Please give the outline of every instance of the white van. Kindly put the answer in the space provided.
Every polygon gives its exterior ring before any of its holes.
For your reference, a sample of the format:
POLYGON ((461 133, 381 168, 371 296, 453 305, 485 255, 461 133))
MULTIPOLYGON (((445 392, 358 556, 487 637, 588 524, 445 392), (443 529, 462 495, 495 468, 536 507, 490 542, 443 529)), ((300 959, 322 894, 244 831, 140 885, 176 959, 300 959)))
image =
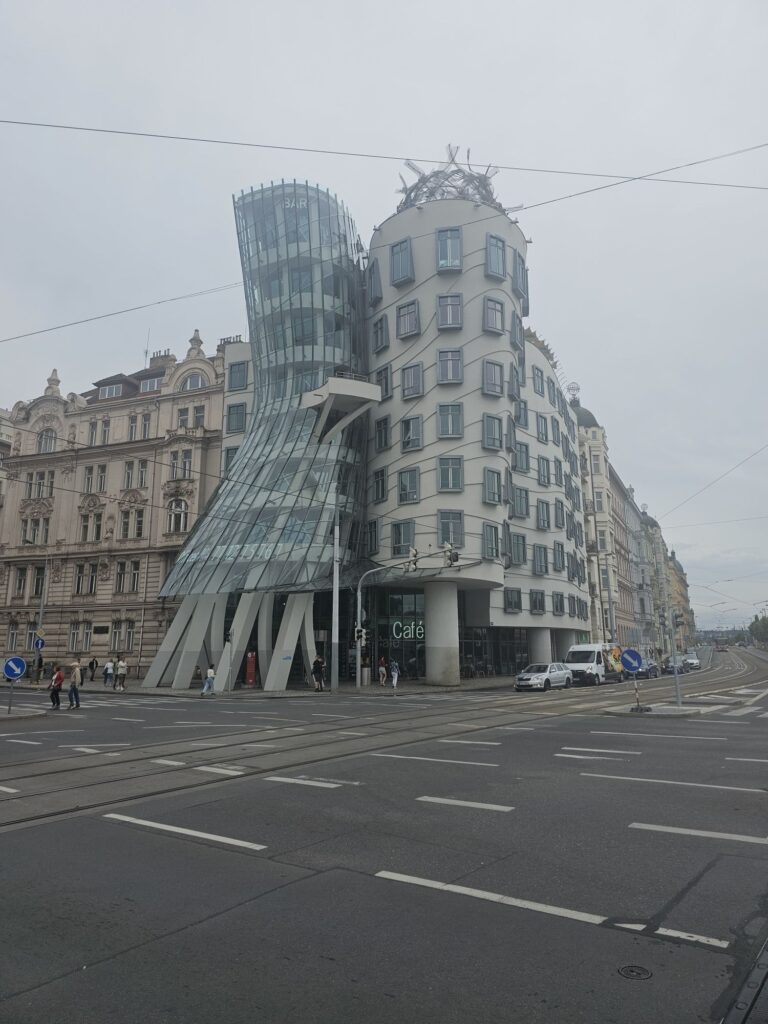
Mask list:
POLYGON ((578 644, 570 647, 564 660, 572 672, 574 685, 580 685, 590 682, 594 685, 600 685, 609 681, 623 682, 625 675, 619 659, 613 652, 621 650, 618 647, 600 644, 578 644))

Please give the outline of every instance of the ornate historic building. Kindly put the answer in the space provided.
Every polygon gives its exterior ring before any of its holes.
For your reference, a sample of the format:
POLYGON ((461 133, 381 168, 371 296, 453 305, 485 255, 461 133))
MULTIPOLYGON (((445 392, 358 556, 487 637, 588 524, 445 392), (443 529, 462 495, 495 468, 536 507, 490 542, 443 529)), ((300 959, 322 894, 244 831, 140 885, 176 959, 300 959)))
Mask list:
POLYGON ((214 357, 206 356, 197 330, 182 361, 167 351, 153 354, 146 368, 132 373, 119 373, 95 382, 91 391, 62 395, 56 369, 52 373, 42 396, 16 404, 10 414, 11 452, 3 464, 8 477, 0 527, 0 644, 5 653, 30 654, 36 631, 44 631, 46 661, 92 655, 103 663, 108 654, 125 653, 133 675, 149 665, 172 617, 175 606, 158 600, 159 591, 188 533, 220 481, 224 361, 220 346, 214 357))

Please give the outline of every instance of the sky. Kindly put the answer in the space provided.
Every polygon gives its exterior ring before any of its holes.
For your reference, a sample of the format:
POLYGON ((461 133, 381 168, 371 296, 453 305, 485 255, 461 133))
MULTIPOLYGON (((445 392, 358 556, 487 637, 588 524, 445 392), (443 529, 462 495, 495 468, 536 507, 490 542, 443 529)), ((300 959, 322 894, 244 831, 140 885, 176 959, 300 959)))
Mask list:
MULTIPOLYGON (((477 163, 634 176, 768 142, 764 111, 768 85, 768 8, 762 0, 648 0, 634 5, 607 0, 476 0, 471 4, 431 0, 295 0, 291 5, 235 0, 135 0, 129 5, 107 0, 0 0, 0 118, 155 132, 410 157, 426 168, 443 160, 447 143, 459 144, 477 163)), ((766 443, 765 231, 768 191, 641 181, 517 212, 530 244, 531 327, 551 344, 565 377, 607 430, 611 461, 661 527, 686 569, 699 626, 741 625, 768 603, 768 448, 676 511, 672 508, 766 443)), ((92 134, 0 124, 0 338, 240 281, 231 195, 267 180, 296 177, 325 185, 344 199, 366 244, 374 226, 395 210, 402 162, 92 134)), ((144 366, 144 351, 169 348, 181 357, 195 327, 211 353, 219 337, 247 333, 243 291, 235 289, 3 344, 0 406, 40 394, 51 368, 58 368, 64 393, 85 390, 99 377, 144 366)), ((493 180, 503 204, 530 206, 606 182, 599 178, 503 170, 493 180)), ((768 187, 768 148, 667 175, 673 178, 768 187)))

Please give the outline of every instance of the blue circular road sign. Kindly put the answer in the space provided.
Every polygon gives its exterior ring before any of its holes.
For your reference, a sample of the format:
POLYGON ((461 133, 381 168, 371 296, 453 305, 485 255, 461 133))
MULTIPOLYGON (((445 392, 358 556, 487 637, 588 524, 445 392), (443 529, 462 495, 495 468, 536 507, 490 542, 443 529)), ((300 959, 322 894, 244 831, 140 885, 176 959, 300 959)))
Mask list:
POLYGON ((20 657, 11 657, 5 661, 3 668, 4 675, 7 679, 12 680, 22 677, 26 671, 27 665, 26 661, 20 657))
POLYGON ((45 646, 45 641, 42 637, 37 637, 34 642, 34 648, 39 651, 43 650, 45 646))
POLYGON ((641 668, 642 662, 642 657, 639 652, 631 648, 627 648, 622 653, 620 657, 622 665, 628 672, 635 673, 641 668))

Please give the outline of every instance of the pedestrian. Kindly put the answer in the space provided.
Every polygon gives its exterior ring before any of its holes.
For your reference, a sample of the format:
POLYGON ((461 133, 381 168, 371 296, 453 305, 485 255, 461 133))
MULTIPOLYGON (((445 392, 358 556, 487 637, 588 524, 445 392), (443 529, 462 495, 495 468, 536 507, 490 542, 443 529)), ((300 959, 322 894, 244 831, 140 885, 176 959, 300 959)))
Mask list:
POLYGON ((82 672, 79 658, 76 658, 71 667, 70 684, 68 693, 69 701, 69 705, 68 709, 80 709, 80 703, 79 687, 82 680, 82 672))
POLYGON ((312 666, 311 671, 315 692, 320 692, 324 690, 324 661, 320 655, 316 653, 312 666))
POLYGON ((386 687, 387 672, 386 661, 383 655, 379 657, 378 664, 379 685, 382 687, 386 687))
POLYGON ((200 696, 202 697, 209 693, 214 694, 215 674, 214 666, 211 664, 207 670, 205 682, 200 696))
POLYGON ((87 666, 90 674, 89 679, 92 683, 94 681, 95 673, 99 665, 98 660, 94 657, 92 657, 87 666))
POLYGON ((119 655, 116 667, 116 689, 121 692, 125 692, 125 684, 128 668, 127 663, 122 655, 119 655))
POLYGON ((42 680, 44 672, 44 661, 42 653, 38 653, 36 660, 36 681, 38 684, 42 680))
POLYGON ((53 709, 60 709, 60 692, 62 688, 64 680, 64 674, 60 666, 56 665, 53 677, 49 686, 51 703, 53 709))
POLYGON ((111 657, 108 659, 104 666, 103 672, 104 686, 114 688, 114 663, 111 657))
POLYGON ((400 668, 398 662, 393 658, 392 658, 389 665, 391 678, 392 680, 393 696, 396 692, 398 679, 400 672, 400 668))

